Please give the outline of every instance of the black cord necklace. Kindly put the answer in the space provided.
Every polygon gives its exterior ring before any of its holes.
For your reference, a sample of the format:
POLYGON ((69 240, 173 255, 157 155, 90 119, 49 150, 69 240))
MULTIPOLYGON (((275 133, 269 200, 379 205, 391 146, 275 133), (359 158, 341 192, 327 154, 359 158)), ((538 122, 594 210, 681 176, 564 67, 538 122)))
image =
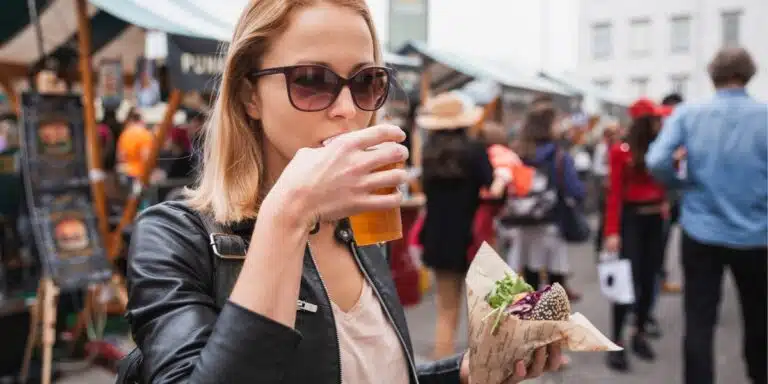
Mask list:
MULTIPOLYGON (((351 227, 349 220, 346 218, 340 220, 335 223, 334 232, 334 238, 339 244, 344 245, 349 245, 353 239, 353 235, 351 227)), ((314 235, 318 233, 320 229, 319 221, 310 231, 310 235, 314 235)))

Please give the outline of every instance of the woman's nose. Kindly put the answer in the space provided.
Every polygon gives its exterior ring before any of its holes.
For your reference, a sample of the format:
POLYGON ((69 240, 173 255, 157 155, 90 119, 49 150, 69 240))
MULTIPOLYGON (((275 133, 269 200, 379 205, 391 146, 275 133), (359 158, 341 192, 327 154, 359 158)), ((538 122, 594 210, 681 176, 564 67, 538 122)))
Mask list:
POLYGON ((345 86, 341 90, 339 95, 329 109, 330 117, 342 117, 348 119, 353 118, 357 112, 357 108, 355 104, 349 87, 345 86))

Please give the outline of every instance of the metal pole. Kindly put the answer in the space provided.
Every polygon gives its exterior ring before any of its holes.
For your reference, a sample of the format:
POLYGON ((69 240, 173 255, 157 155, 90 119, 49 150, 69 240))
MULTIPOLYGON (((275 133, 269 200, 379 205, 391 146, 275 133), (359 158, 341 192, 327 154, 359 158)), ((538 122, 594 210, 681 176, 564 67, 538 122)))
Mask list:
POLYGON ((42 28, 39 19, 36 5, 35 0, 27 0, 30 22, 35 26, 37 45, 38 50, 39 58, 43 58, 45 55, 43 40, 42 28))

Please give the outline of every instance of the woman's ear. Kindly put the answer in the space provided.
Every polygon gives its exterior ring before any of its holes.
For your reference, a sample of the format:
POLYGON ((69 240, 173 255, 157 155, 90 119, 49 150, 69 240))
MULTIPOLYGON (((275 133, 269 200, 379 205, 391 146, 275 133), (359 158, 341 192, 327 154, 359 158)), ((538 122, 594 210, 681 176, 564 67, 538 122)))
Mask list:
POLYGON ((246 112, 251 119, 255 120, 259 120, 261 116, 261 104, 258 95, 256 86, 251 84, 250 82, 246 81, 241 88, 241 100, 245 106, 246 112))

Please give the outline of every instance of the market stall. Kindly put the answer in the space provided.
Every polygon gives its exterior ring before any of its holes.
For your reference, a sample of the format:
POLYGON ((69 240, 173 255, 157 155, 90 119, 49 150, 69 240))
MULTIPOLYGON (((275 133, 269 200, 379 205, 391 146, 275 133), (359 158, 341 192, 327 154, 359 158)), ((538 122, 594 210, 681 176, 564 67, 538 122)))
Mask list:
MULTIPOLYGON (((152 17, 148 9, 129 9, 131 16, 115 11, 126 2, 110 1, 93 1, 91 6, 85 0, 40 2, 30 10, 15 1, 3 11, 17 12, 19 22, 0 28, 3 43, 0 47, 0 83, 15 104, 16 111, 23 115, 22 159, 25 164, 25 190, 36 247, 46 269, 38 286, 37 299, 26 303, 30 316, 30 329, 21 377, 26 380, 33 348, 42 341, 42 383, 49 383, 52 375, 52 346, 56 338, 55 332, 57 299, 60 292, 88 287, 85 306, 74 332, 75 338, 94 310, 101 311, 100 289, 92 289, 94 283, 109 282, 118 290, 118 314, 124 311, 126 295, 120 274, 114 274, 107 260, 114 260, 120 251, 122 240, 119 235, 122 228, 134 218, 136 201, 147 181, 146 175, 140 178, 124 211, 123 219, 113 233, 109 227, 105 205, 104 176, 96 130, 94 79, 92 50, 97 49, 104 55, 114 53, 140 56, 143 52, 143 43, 137 44, 136 35, 144 36, 145 28, 160 25, 173 32, 194 34, 193 29, 152 17), (19 97, 14 86, 24 80, 35 86, 35 91, 19 97), (135 16, 149 24, 140 28, 129 22, 135 16), (49 68, 50 57, 58 64, 57 68, 49 68), (44 45, 42 36, 44 28, 49 33, 44 45), (64 33, 60 30, 74 26, 78 29, 64 33), (79 71, 73 71, 73 62, 79 62, 79 71), (29 44, 30 37, 36 38, 38 44, 29 44), (38 74, 34 78, 25 79, 26 74, 38 74)), ((181 98, 177 89, 170 94, 164 118, 157 128, 157 138, 147 168, 153 169, 158 150, 181 98)), ((225 28, 201 22, 196 26, 225 37, 225 28)), ((189 16, 192 21, 199 22, 200 17, 189 16)))

